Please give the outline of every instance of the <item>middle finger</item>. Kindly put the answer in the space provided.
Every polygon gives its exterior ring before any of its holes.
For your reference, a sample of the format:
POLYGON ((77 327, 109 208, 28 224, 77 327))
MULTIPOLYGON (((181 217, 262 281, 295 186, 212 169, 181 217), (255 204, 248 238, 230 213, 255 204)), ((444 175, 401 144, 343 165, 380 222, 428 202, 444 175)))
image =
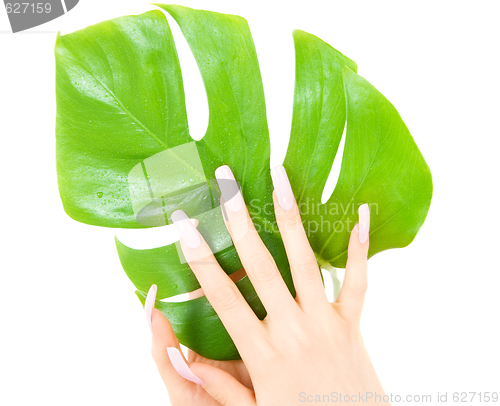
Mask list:
POLYGON ((215 173, 222 195, 229 225, 228 229, 243 266, 249 277, 259 297, 267 311, 269 316, 277 315, 281 316, 290 312, 291 308, 298 307, 289 291, 271 255, 262 241, 254 226, 232 172, 228 166, 224 165, 218 168, 215 173))

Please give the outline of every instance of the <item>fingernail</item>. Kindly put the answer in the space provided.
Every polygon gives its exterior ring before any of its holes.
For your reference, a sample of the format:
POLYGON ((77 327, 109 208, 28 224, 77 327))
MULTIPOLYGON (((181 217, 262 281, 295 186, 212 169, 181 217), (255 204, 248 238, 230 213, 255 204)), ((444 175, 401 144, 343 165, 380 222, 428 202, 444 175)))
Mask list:
POLYGON ((157 291, 157 285, 153 284, 151 286, 149 290, 146 298, 144 307, 147 324, 149 328, 152 335, 153 335, 152 324, 152 310, 154 307, 157 291))
POLYGON ((370 225, 370 213, 368 204, 364 204, 359 207, 358 211, 359 219, 359 241, 362 245, 367 241, 369 233, 370 225))
POLYGON ((276 194, 280 207, 284 210, 288 210, 292 209, 294 201, 294 197, 288 177, 284 168, 281 164, 272 168, 271 175, 276 194))
POLYGON ((233 212, 239 211, 243 206, 243 199, 237 183, 231 170, 227 165, 223 165, 216 169, 215 174, 218 184, 227 207, 233 212))
POLYGON ((200 246, 201 242, 201 239, 198 232, 187 215, 181 210, 177 210, 172 213, 171 218, 173 222, 180 234, 184 241, 188 246, 190 248, 194 249, 200 246))
POLYGON ((188 380, 194 383, 202 386, 204 385, 204 381, 194 374, 188 366, 179 350, 175 347, 166 347, 166 349, 172 365, 179 375, 188 380))

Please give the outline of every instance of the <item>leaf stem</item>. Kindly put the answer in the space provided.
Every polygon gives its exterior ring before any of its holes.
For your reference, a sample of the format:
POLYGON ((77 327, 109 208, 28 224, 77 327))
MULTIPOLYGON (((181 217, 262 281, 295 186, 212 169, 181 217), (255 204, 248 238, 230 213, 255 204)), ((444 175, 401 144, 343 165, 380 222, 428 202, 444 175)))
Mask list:
POLYGON ((333 301, 335 302, 340 292, 341 287, 341 283, 337 275, 337 268, 336 268, 331 265, 326 261, 320 260, 318 261, 320 266, 320 267, 328 271, 331 277, 333 285, 333 301))

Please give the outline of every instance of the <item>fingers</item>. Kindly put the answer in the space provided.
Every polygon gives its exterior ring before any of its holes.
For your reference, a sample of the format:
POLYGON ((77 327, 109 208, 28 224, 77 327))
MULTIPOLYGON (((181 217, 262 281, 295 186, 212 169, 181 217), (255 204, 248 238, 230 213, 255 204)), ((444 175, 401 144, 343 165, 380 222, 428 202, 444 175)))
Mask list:
POLYGON ((180 349, 179 343, 170 324, 164 315, 158 310, 154 308, 157 290, 156 285, 152 285, 147 295, 144 308, 147 322, 153 336, 151 352, 161 377, 169 392, 174 397, 183 397, 189 391, 197 391, 196 385, 202 384, 202 381, 192 373, 186 373, 185 369, 189 369, 180 349))
POLYGON ((147 319, 151 314, 150 321, 153 334, 152 354, 161 377, 169 393, 173 404, 194 404, 200 391, 204 390, 223 406, 240 406, 255 406, 254 392, 240 383, 228 373, 206 364, 198 363, 187 363, 183 355, 178 341, 167 318, 158 310, 153 308, 156 294, 156 287, 150 290, 146 299, 145 309, 147 319))
POLYGON ((210 396, 223 406, 256 406, 256 401, 254 392, 242 384, 229 373, 213 366, 208 364, 195 362, 190 365, 193 372, 204 381, 203 387, 210 396))
POLYGON ((297 293, 296 300, 304 311, 308 312, 312 312, 320 306, 327 308, 329 304, 323 285, 321 277, 320 270, 304 229, 298 208, 286 173, 282 165, 273 168, 271 173, 275 189, 273 195, 274 204, 277 222, 283 240, 290 265, 295 288, 297 293))
POLYGON ((261 340, 264 327, 245 300, 232 280, 220 267, 204 239, 182 210, 176 210, 171 217, 181 236, 180 240, 183 253, 192 270, 196 276, 206 297, 214 308, 228 332, 234 341, 243 358, 246 349, 258 344, 261 340))
POLYGON ((367 258, 369 246, 369 238, 370 216, 368 204, 364 204, 358 209, 359 217, 359 222, 354 228, 351 233, 348 250, 348 257, 344 282, 335 305, 343 317, 354 324, 359 324, 362 309, 367 288, 367 258))
POLYGON ((203 383, 201 379, 192 373, 191 374, 185 373, 189 368, 183 356, 177 339, 170 324, 164 315, 158 309, 153 309, 152 314, 152 322, 153 336, 151 353, 161 377, 171 396, 176 398, 184 396, 186 392, 197 391, 196 386, 203 383))
POLYGON ((222 194, 225 213, 229 231, 244 268, 270 317, 276 316, 280 318, 289 313, 292 306, 296 306, 295 302, 284 282, 277 268, 273 258, 262 241, 254 226, 234 177, 229 167, 225 165, 218 168, 215 173, 222 194))

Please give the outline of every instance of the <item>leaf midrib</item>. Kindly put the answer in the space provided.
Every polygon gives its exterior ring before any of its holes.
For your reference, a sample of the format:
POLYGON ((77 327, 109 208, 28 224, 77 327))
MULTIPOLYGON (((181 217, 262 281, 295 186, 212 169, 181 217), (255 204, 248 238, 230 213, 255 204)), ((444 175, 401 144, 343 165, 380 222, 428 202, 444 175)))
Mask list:
MULTIPOLYGON (((236 98, 235 92, 230 80, 231 76, 228 68, 227 63, 224 63, 222 71, 223 70, 228 80, 229 86, 230 91, 233 98, 235 107, 238 115, 239 120, 239 125, 241 132, 240 138, 243 144, 247 144, 247 139, 243 124, 243 121, 239 104, 236 98)), ((247 148, 243 148, 244 163, 240 185, 243 192, 245 183, 248 164, 249 153, 247 148)), ((219 56, 219 60, 222 61, 224 60, 217 43, 213 42, 215 44, 214 49, 216 49, 219 56)), ((235 28, 241 33, 241 31, 235 21, 231 21, 235 28)), ((246 53, 249 55, 248 48, 246 42, 244 41, 246 53)))
MULTIPOLYGON (((321 126, 322 119, 324 114, 324 83, 324 68, 322 55, 320 50, 319 53, 319 57, 321 61, 322 70, 321 79, 321 112, 319 121, 318 130, 316 134, 315 144, 313 148, 313 152, 312 156, 314 157, 319 143, 319 137, 321 126)), ((301 202, 306 190, 307 182, 308 181, 312 165, 312 159, 309 159, 308 166, 304 174, 302 181, 302 187, 301 193, 298 199, 297 203, 299 206, 301 202)), ((317 51, 319 46, 316 46, 317 51)))

